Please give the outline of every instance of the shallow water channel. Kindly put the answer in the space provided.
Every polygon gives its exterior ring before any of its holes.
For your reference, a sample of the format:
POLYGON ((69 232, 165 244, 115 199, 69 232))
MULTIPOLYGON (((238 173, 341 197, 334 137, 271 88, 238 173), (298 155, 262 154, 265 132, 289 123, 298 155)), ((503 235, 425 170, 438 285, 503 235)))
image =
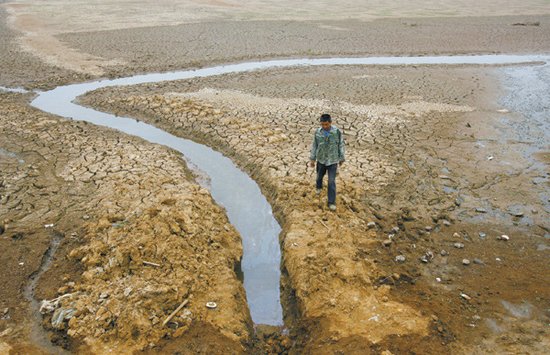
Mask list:
POLYGON ((248 304, 253 321, 257 324, 283 325, 283 315, 280 299, 280 265, 281 255, 278 235, 281 229, 273 215, 271 207, 257 185, 252 179, 233 164, 231 160, 206 146, 177 137, 155 127, 128 117, 119 117, 77 105, 73 102, 77 97, 90 91, 105 87, 159 82, 211 76, 280 67, 332 65, 427 65, 458 64, 488 65, 545 62, 549 60, 549 56, 536 56, 481 55, 476 56, 406 57, 335 58, 319 59, 300 59, 254 62, 175 72, 148 74, 110 80, 102 80, 86 83, 63 86, 39 94, 32 102, 32 106, 53 114, 116 129, 125 133, 140 137, 150 142, 165 145, 182 153, 190 164, 209 176, 210 182, 209 189, 215 201, 226 209, 229 220, 236 228, 241 235, 243 243, 242 269, 248 304))

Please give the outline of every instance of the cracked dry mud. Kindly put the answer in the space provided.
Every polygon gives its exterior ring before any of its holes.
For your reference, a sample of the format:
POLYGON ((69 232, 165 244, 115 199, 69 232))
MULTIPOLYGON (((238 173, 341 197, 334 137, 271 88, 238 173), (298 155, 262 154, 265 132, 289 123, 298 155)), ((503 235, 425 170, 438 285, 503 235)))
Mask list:
POLYGON ((285 303, 295 351, 315 352, 383 350, 424 352, 449 351, 461 352, 478 351, 542 351, 549 346, 544 325, 548 304, 545 293, 548 266, 535 246, 547 229, 544 203, 537 196, 545 187, 534 187, 528 182, 542 172, 529 170, 516 147, 496 143, 487 153, 475 143, 498 141, 494 130, 498 107, 494 96, 496 76, 484 68, 353 68, 331 67, 264 71, 213 78, 121 88, 102 89, 81 99, 82 103, 121 115, 136 117, 173 133, 216 147, 235 160, 259 182, 285 229, 282 235, 285 303), (338 213, 327 212, 324 199, 313 196, 313 172, 306 167, 309 143, 320 112, 330 111, 345 133, 348 150, 346 163, 338 174, 338 213), (471 214, 474 207, 488 202, 495 211, 517 203, 532 207, 528 223, 497 215, 481 219, 471 214), (502 312, 502 301, 532 306, 527 321, 513 320, 502 312), (486 154, 508 154, 513 166, 487 165, 486 154), (511 340, 490 329, 493 321, 515 334, 519 326, 524 334, 511 340), (467 269, 460 262, 465 257, 476 258, 476 266, 467 269), (500 234, 512 234, 512 242, 502 243, 493 239, 500 234), (456 241, 467 241, 465 250, 449 250, 456 241), (401 265, 394 261, 395 255, 405 255, 409 262, 401 265), (492 237, 482 241, 476 236, 482 229, 492 237), (431 261, 425 265, 418 259, 427 252, 431 261), (377 228, 368 229, 367 222, 376 220, 377 228), (461 298, 460 293, 473 295, 474 300, 461 298), (319 98, 318 91, 332 99, 319 98), (392 245, 380 243, 389 237, 392 245), (451 255, 439 255, 445 248, 451 255), (447 86, 451 76, 454 86, 447 86))
MULTIPOLYGON (((185 353, 549 353, 549 341, 548 148, 538 146, 533 156, 529 133, 541 133, 516 112, 500 112, 499 74, 487 67, 412 67, 332 67, 273 70, 163 84, 103 90, 81 99, 90 106, 142 119, 178 135, 211 145, 228 155, 257 180, 283 226, 283 297, 289 336, 277 336, 269 328, 253 331, 241 282, 233 270, 241 255, 241 241, 222 211, 197 184, 176 153, 114 131, 54 117, 29 107, 30 95, 0 93, 0 266, 0 353, 25 354, 54 352, 63 347, 74 353, 128 352, 185 353), (306 166, 309 141, 320 112, 329 110, 346 134, 349 158, 338 179, 338 211, 330 214, 312 191, 313 171, 306 166), (39 300, 70 294, 61 301, 61 310, 75 309, 74 317, 54 330, 48 313, 34 334, 34 313, 23 293, 37 272, 42 272, 33 294, 39 300), (62 239, 49 268, 42 267, 54 240, 62 239), (161 322, 186 299, 190 301, 165 328, 161 322), (220 305, 213 313, 203 306, 209 300, 220 305), (525 216, 515 218, 510 211, 519 207, 525 216), (502 234, 510 235, 509 241, 495 239, 502 234), (53 351, 44 333, 57 345, 53 351), (394 261, 404 255, 405 263, 394 261)), ((465 6, 450 19, 435 11, 415 10, 419 19, 395 5, 388 19, 367 22, 332 12, 323 22, 315 15, 323 6, 312 8, 299 19, 272 21, 234 21, 224 9, 226 2, 207 2, 227 19, 218 22, 180 23, 180 12, 172 12, 172 22, 151 24, 147 7, 138 8, 129 22, 125 7, 111 2, 109 27, 99 11, 83 12, 76 1, 58 11, 61 1, 44 3, 21 1, 11 9, 24 20, 15 25, 0 8, 0 85, 43 89, 96 77, 101 72, 114 76, 264 58, 314 56, 494 53, 544 53, 550 49, 548 5, 539 3, 527 13, 525 4, 511 10, 493 1, 483 3, 490 9, 465 6), (23 37, 35 33, 48 39, 32 49, 22 47, 23 37), (55 23, 59 15, 72 19, 55 23)), ((375 17, 384 17, 385 9, 378 9, 375 17)))
MULTIPOLYGON (((3 265, 16 265, 7 272, 2 290, 2 307, 8 310, 3 319, 3 334, 14 338, 13 351, 20 353, 38 350, 24 347, 30 326, 26 316, 28 311, 21 292, 30 274, 39 267, 41 255, 49 246, 48 233, 61 233, 64 238, 51 266, 40 279, 35 293, 36 299, 49 299, 69 293, 61 302, 60 309, 74 309, 74 317, 54 330, 53 342, 75 351, 100 353, 162 348, 167 339, 174 337, 194 345, 195 349, 208 348, 203 342, 210 341, 210 351, 240 352, 248 341, 250 321, 242 284, 237 278, 234 269, 240 259, 242 250, 238 234, 228 222, 223 210, 214 204, 207 190, 196 184, 178 154, 159 146, 80 122, 66 121, 29 108, 21 95, 1 94, 0 98, 4 113, 1 119, 3 142, 1 193, 3 226, 2 249, 11 251, 1 255, 3 265), (186 298, 189 304, 164 327, 161 323, 186 298), (220 304, 216 310, 210 311, 204 306, 210 300, 220 304)), ((51 314, 46 314, 44 324, 48 329, 51 314)))

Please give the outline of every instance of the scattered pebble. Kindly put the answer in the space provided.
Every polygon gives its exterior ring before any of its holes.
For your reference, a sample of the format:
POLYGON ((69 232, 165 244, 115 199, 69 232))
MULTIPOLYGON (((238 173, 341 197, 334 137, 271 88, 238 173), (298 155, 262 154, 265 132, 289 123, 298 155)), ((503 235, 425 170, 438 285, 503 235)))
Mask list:
POLYGON ((376 226, 376 222, 370 221, 372 222, 368 222, 367 227, 369 229, 375 228, 376 226))
POLYGON ((508 241, 510 239, 508 235, 502 235, 500 236, 499 237, 498 235, 497 240, 501 240, 508 241))
POLYGON ((464 248, 464 244, 462 243, 457 243, 459 242, 455 243, 454 242, 454 247, 458 249, 462 249, 464 248))
POLYGON ((436 280, 438 283, 442 281, 441 278, 437 277, 436 280))
POLYGON ((443 220, 443 225, 448 226, 446 227, 451 226, 451 222, 447 220, 443 220))
POLYGON ((490 161, 494 159, 494 157, 492 156, 488 156, 487 159, 488 160, 490 161))
POLYGON ((486 233, 483 232, 479 232, 478 234, 481 239, 487 238, 485 237, 487 236, 486 233))
POLYGON ((53 222, 52 224, 45 224, 44 227, 46 228, 50 228, 54 227, 54 226, 53 222))
POLYGON ((462 236, 460 234, 455 232, 454 234, 453 232, 453 237, 455 238, 459 238, 462 236))
POLYGON ((406 258, 404 255, 399 255, 395 257, 395 261, 398 262, 405 262, 406 258))
POLYGON ((211 301, 206 303, 206 307, 210 309, 214 309, 217 308, 217 304, 214 302, 211 301))
POLYGON ((389 247, 392 243, 392 240, 390 239, 386 239, 388 240, 385 240, 382 242, 385 247, 389 247))
POLYGON ((431 232, 433 228, 432 227, 432 226, 427 226, 426 225, 425 230, 429 232, 430 230, 431 232))
POLYGON ((471 263, 469 259, 463 259, 462 262, 463 265, 470 265, 470 263, 471 263))
POLYGON ((445 250, 441 250, 440 255, 442 256, 446 256, 450 254, 445 250))
POLYGON ((479 207, 475 209, 476 212, 481 213, 487 213, 487 210, 484 208, 479 207))
POLYGON ((460 295, 463 299, 467 300, 471 300, 471 297, 464 293, 461 293, 460 295))
POLYGON ((392 228, 392 232, 394 233, 398 233, 400 230, 401 229, 397 226, 396 226, 392 228))
POLYGON ((475 258, 474 257, 473 262, 474 264, 483 265, 484 265, 484 263, 481 259, 475 258))
POLYGON ((125 288, 124 292, 124 296, 127 297, 129 296, 132 291, 132 287, 129 287, 125 288))
POLYGON ((499 262, 501 261, 501 259, 497 257, 497 258, 494 259, 499 262))

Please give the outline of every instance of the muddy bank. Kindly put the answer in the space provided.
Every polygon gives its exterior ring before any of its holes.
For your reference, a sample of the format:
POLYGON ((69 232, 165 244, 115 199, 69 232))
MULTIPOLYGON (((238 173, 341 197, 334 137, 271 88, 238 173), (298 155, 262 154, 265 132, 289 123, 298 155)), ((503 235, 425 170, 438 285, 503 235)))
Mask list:
POLYGON ((62 83, 73 81, 80 81, 89 79, 90 75, 81 74, 55 66, 51 66, 43 62, 36 56, 22 49, 19 42, 21 33, 10 28, 7 23, 7 17, 6 10, 0 6, 0 68, 0 85, 8 87, 24 87, 31 88, 56 86, 62 83))
POLYGON ((15 69, 1 73, 0 85, 50 88, 54 85, 104 76, 117 77, 138 73, 165 71, 260 59, 339 56, 423 55, 513 53, 540 53, 550 49, 550 15, 532 15, 477 17, 415 17, 406 12, 401 18, 379 18, 369 21, 358 19, 340 19, 272 21, 258 20, 236 21, 228 18, 182 24, 177 21, 166 26, 139 18, 135 28, 126 28, 128 24, 105 24, 110 30, 90 31, 89 25, 82 29, 71 21, 84 15, 76 12, 68 21, 47 25, 39 21, 41 14, 26 15, 24 9, 19 17, 10 17, 8 22, 5 8, 0 8, 3 26, 2 45, 9 56, 2 56, 3 67, 15 69), (30 50, 24 40, 31 33, 38 47, 30 50), (30 21, 36 15, 36 22, 30 21))
POLYGON ((165 71, 224 63, 248 61, 261 58, 387 55, 467 54, 490 53, 535 53, 550 47, 550 16, 511 16, 506 17, 430 18, 386 19, 367 22, 358 20, 332 21, 248 21, 244 22, 224 21, 118 30, 72 34, 63 34, 58 36, 63 42, 83 53, 92 53, 108 60, 123 60, 127 65, 104 67, 105 75, 116 76, 138 72, 165 71), (539 23, 539 26, 513 26, 514 23, 539 23), (172 45, 177 42, 183 45, 172 45))
POLYGON ((520 345, 521 340, 540 341, 543 334, 536 331, 547 318, 546 279, 545 251, 536 250, 545 232, 547 212, 537 194, 546 188, 524 183, 535 175, 509 173, 509 169, 522 172, 528 163, 518 157, 505 166, 497 164, 479 172, 489 153, 474 144, 480 139, 492 141, 491 153, 505 147, 499 146, 494 127, 499 115, 494 72, 479 68, 331 68, 288 69, 101 91, 85 97, 82 102, 115 113, 132 115, 182 136, 210 144, 234 158, 259 181, 284 226, 283 245, 288 322, 293 325, 294 351, 314 352, 323 349, 355 351, 409 350, 426 352, 447 351, 468 352, 471 348, 530 349, 537 352, 548 344, 520 345), (344 129, 348 143, 348 160, 340 173, 338 212, 329 214, 323 201, 314 196, 312 185, 313 173, 305 167, 310 136, 320 110, 333 112, 337 124, 344 129), (521 202, 528 220, 508 214, 483 214, 474 210, 490 200, 496 210, 521 202), (527 318, 509 319, 502 302, 528 302, 532 311, 527 318), (496 333, 489 324, 510 321, 496 333), (515 341, 496 341, 503 331, 515 341), (511 236, 509 243, 495 240, 503 233, 511 236), (463 259, 475 260, 473 266, 463 265, 463 259), (522 292, 516 292, 516 282, 522 282, 522 292), (395 260, 400 255, 405 257, 405 264, 395 260), (500 182, 487 185, 495 176, 500 182), (517 330, 525 325, 525 335, 517 330), (525 273, 533 276, 525 281, 525 273))
POLYGON ((1 121, 2 139, 1 215, 2 219, 2 263, 10 271, 2 275, 2 316, 0 327, 2 349, 11 349, 16 352, 38 351, 44 344, 30 332, 32 319, 23 293, 30 276, 37 272, 54 235, 62 235, 61 242, 50 267, 39 279, 33 295, 39 300, 63 296, 55 309, 45 311, 44 325, 53 343, 78 352, 126 351, 151 349, 159 351, 177 341, 190 344, 187 350, 243 352, 250 339, 251 323, 242 285, 235 272, 242 250, 239 236, 228 222, 223 210, 214 204, 208 191, 198 185, 177 154, 162 147, 83 123, 63 120, 29 108, 25 96, 13 94, 0 94, 4 114, 1 121), (164 325, 165 319, 186 299, 185 307, 164 325), (215 301, 219 307, 212 311, 204 306, 209 301, 215 301), (195 342, 197 331, 204 336, 203 342, 195 342), (52 324, 52 314, 57 318, 63 314, 59 323, 52 324))

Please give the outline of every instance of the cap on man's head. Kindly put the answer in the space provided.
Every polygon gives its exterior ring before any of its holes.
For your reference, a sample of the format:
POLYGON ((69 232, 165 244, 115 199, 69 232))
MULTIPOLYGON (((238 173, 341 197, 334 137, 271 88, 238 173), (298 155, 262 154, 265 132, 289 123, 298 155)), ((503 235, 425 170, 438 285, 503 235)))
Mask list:
POLYGON ((330 114, 325 114, 327 113, 320 115, 320 122, 332 122, 332 120, 330 114))

